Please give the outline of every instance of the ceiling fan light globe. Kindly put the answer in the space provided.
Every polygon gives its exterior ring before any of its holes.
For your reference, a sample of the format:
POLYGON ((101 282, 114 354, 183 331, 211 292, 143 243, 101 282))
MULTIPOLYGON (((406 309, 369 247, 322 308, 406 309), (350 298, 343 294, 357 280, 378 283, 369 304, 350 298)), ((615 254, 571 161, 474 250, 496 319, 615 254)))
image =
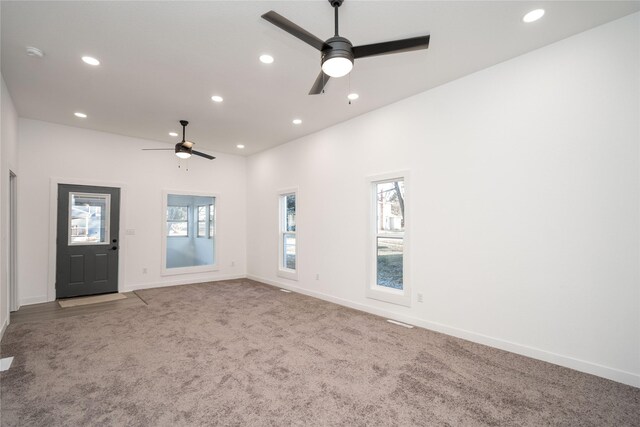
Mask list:
POLYGON ((176 156, 182 159, 188 159, 190 156, 191 158, 191 153, 182 151, 178 152, 176 152, 176 156))
POLYGON ((350 73, 353 67, 353 61, 345 57, 338 56, 326 59, 322 64, 322 71, 326 74, 331 77, 336 78, 342 77, 350 73))

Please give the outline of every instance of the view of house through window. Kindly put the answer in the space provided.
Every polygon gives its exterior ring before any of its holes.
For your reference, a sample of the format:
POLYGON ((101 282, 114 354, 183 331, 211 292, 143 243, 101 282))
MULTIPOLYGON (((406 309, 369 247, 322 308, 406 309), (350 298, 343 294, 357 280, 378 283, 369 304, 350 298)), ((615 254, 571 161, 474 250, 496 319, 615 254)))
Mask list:
POLYGON ((109 244, 109 220, 110 198, 110 194, 78 193, 73 192, 69 194, 69 245, 109 244))
POLYGON ((210 266, 215 264, 215 223, 213 214, 215 207, 215 197, 180 194, 168 194, 166 202, 166 215, 165 219, 166 225, 166 269, 202 266, 210 266))
POLYGON ((375 183, 376 229, 376 285, 399 290, 403 290, 404 218, 404 180, 394 180, 375 183))
POLYGON ((280 194, 280 225, 281 229, 280 238, 280 271, 296 272, 296 193, 280 194))

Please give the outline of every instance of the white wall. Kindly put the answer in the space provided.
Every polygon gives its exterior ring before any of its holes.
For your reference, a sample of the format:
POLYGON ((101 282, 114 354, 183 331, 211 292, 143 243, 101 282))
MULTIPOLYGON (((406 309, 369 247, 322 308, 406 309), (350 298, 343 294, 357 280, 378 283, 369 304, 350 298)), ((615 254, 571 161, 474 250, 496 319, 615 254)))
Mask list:
POLYGON ((248 158, 248 269, 250 277, 365 310, 628 383, 640 386, 639 145, 640 92, 639 15, 634 14, 293 142, 248 158), (408 308, 365 298, 368 190, 364 180, 370 175, 408 169, 411 175, 409 226, 411 235, 410 274, 413 291, 412 307, 408 308), (299 239, 299 281, 277 278, 277 189, 295 187, 299 187, 297 224, 299 239), (417 303, 416 293, 424 294, 424 303, 417 303))
POLYGON ((51 238, 51 219, 57 210, 55 200, 51 200, 52 180, 71 183, 122 186, 120 234, 120 291, 175 284, 240 277, 246 276, 246 161, 244 157, 214 153, 218 158, 212 161, 196 157, 188 161, 189 170, 178 169, 178 158, 170 151, 142 151, 141 148, 155 148, 167 146, 157 142, 20 118, 19 123, 19 151, 22 177, 18 184, 19 199, 18 206, 20 219, 19 228, 20 243, 18 259, 19 293, 22 304, 29 304, 54 299, 50 288, 53 278, 52 261, 55 254, 51 238), (205 192, 218 193, 217 255, 219 272, 161 276, 161 263, 164 256, 161 252, 162 190, 205 192), (127 235, 125 230, 135 230, 135 235, 127 235))
POLYGON ((0 123, 0 221, 0 339, 9 321, 9 205, 9 170, 18 174, 18 155, 17 150, 18 116, 3 78, 1 78, 0 101, 1 106, 0 123))

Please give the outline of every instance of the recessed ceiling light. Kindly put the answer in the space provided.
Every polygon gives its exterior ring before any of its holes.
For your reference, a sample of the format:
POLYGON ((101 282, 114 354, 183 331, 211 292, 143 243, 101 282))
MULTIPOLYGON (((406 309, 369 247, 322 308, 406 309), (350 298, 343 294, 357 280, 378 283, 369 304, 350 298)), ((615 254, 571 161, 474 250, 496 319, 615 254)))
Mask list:
POLYGON ((523 19, 522 17, 523 22, 528 23, 534 22, 543 17, 545 13, 544 9, 536 9, 531 11, 524 15, 523 19))
POLYGON ((298 125, 302 123, 302 120, 300 119, 294 119, 292 122, 293 124, 298 125))
POLYGON ((41 58, 44 56, 44 52, 41 50, 35 47, 33 47, 29 46, 31 47, 26 47, 26 53, 27 55, 32 57, 41 58))
POLYGON ((211 97, 212 101, 219 103, 223 101, 223 98, 221 96, 215 95, 211 97))
POLYGON ((243 149, 246 147, 242 144, 238 144, 237 147, 239 149, 243 149))
POLYGON ((348 99, 351 100, 355 100, 359 98, 359 95, 356 93, 351 93, 348 95, 348 99))
POLYGON ((85 113, 79 112, 75 112, 74 115, 79 118, 87 118, 87 115, 85 113))
POLYGON ((261 62, 266 64, 270 64, 274 62, 274 58, 270 55, 266 54, 264 54, 259 57, 259 58, 261 62))
POLYGON ((97 59, 93 57, 87 56, 83 56, 82 59, 82 61, 89 65, 96 66, 100 64, 100 61, 97 59))
POLYGON ((169 135, 173 137, 177 137, 178 135, 178 133, 174 132, 169 132, 169 135))

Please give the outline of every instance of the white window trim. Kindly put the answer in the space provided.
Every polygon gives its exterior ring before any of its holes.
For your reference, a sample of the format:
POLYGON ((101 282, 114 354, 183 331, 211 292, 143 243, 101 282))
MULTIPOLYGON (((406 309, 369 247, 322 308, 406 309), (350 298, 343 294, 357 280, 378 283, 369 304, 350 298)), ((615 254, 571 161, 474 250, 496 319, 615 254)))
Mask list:
POLYGON ((368 244, 367 253, 367 268, 366 297, 406 307, 411 307, 410 254, 410 228, 411 220, 410 207, 411 203, 409 170, 403 170, 370 176, 366 178, 367 192, 367 203, 369 218, 367 225, 368 244), (404 221, 405 219, 403 242, 403 290, 391 289, 377 285, 377 252, 376 248, 377 226, 376 183, 403 179, 405 194, 404 221))
POLYGON ((299 247, 298 212, 299 214, 299 196, 298 187, 280 190, 277 195, 278 199, 278 259, 277 276, 291 280, 298 281, 299 262, 300 256, 299 247), (284 223, 284 215, 285 209, 283 196, 293 194, 294 194, 296 201, 296 231, 294 232, 296 237, 296 269, 294 270, 288 269, 283 267, 284 261, 283 257, 284 247, 283 249, 284 241, 283 235, 284 223))
MULTIPOLYGON (((214 264, 210 265, 188 267, 170 268, 166 268, 167 234, 166 220, 168 201, 168 195, 173 194, 178 195, 211 197, 215 198, 215 208, 217 213, 220 206, 220 198, 218 194, 212 193, 192 191, 170 190, 162 190, 162 209, 161 213, 162 217, 161 224, 161 276, 168 276, 184 274, 219 271, 220 247, 220 239, 216 238, 214 253, 214 264)), ((216 222, 215 227, 219 225, 216 222)))

